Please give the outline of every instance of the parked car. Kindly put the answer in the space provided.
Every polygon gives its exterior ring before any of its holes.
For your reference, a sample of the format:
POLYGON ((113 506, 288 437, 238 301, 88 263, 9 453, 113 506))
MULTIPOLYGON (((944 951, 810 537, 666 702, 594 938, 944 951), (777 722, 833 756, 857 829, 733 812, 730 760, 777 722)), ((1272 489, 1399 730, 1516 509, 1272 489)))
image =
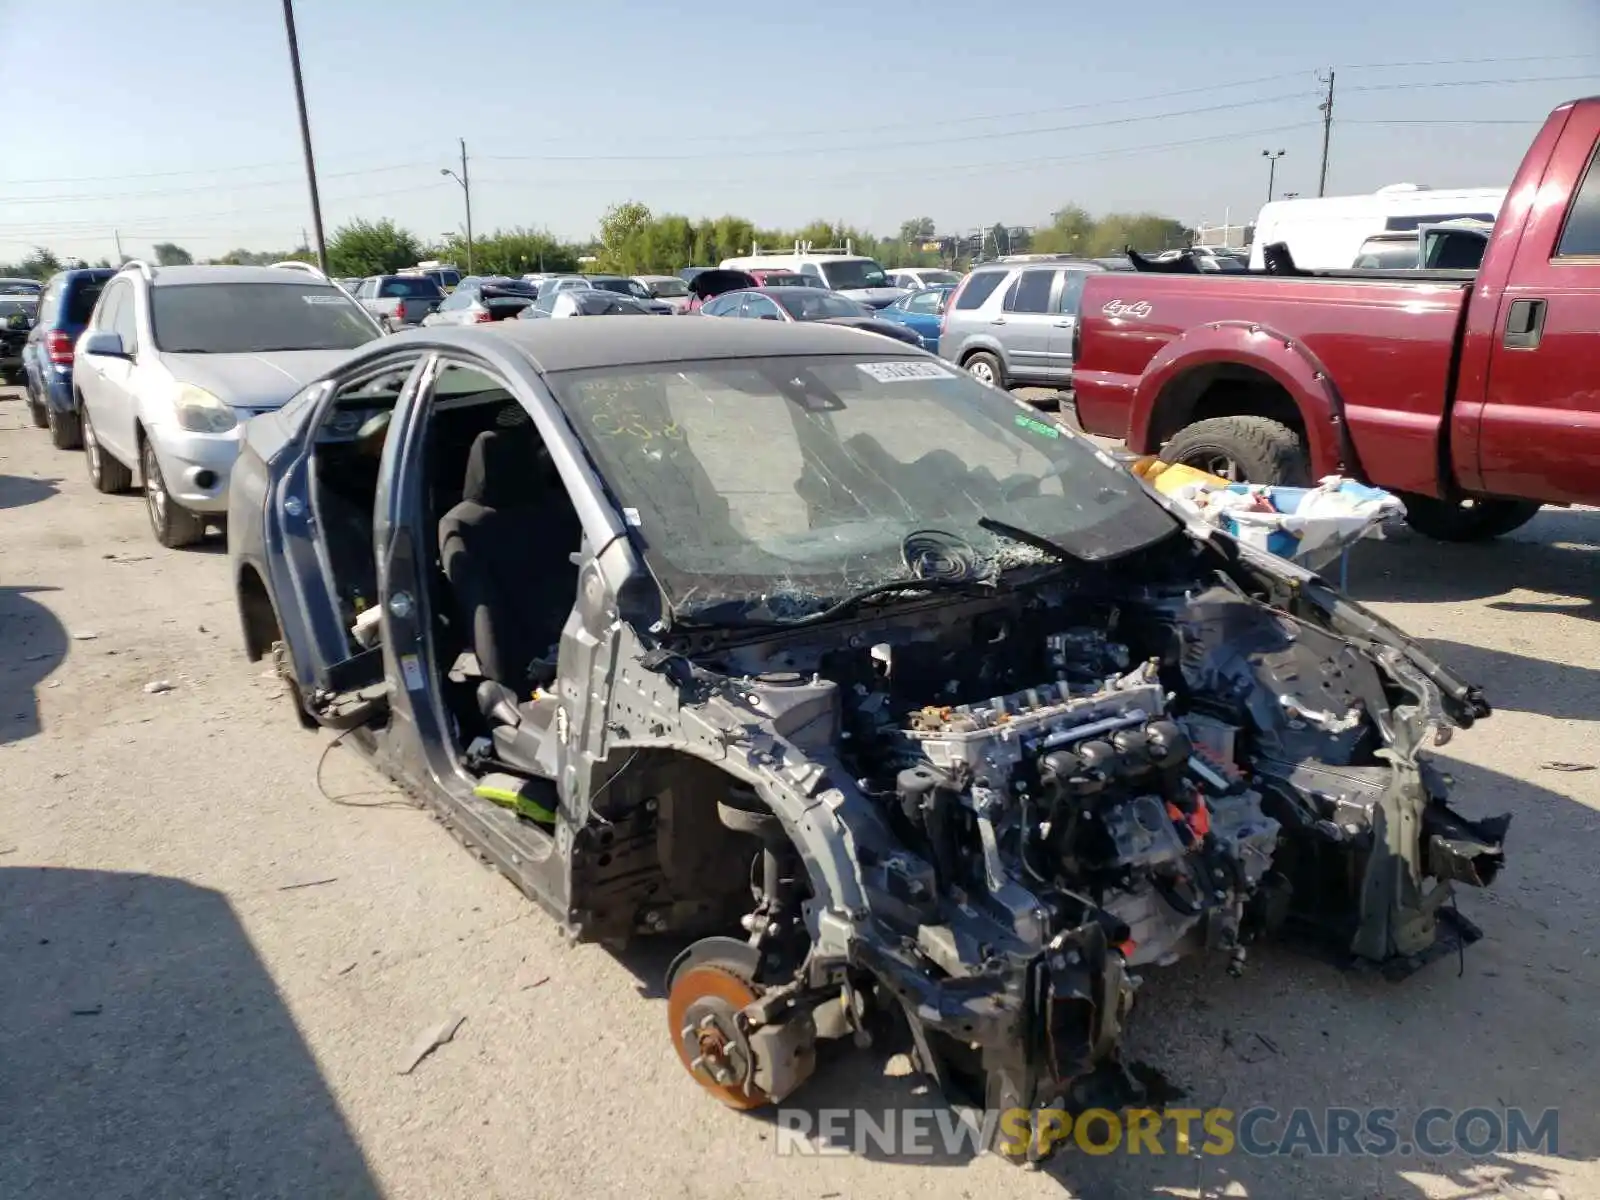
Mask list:
POLYGON ((1229 276, 1149 273, 1090 278, 1083 300, 1076 409, 1085 429, 1125 439, 1131 449, 1262 484, 1295 484, 1338 473, 1399 494, 1413 529, 1450 542, 1488 539, 1521 527, 1545 504, 1600 504, 1600 397, 1595 368, 1600 329, 1600 96, 1559 106, 1536 135, 1509 189, 1478 271, 1409 271, 1379 276, 1303 271, 1281 245, 1263 250, 1280 272, 1229 276))
POLYGON ((785 268, 753 268, 747 272, 756 282, 757 286, 805 286, 826 289, 827 285, 818 277, 807 275, 785 268))
POLYGON ((24 277, 0 277, 0 294, 31 294, 37 296, 42 292, 43 285, 36 279, 24 277))
POLYGON ((538 284, 538 296, 567 290, 588 290, 590 286, 590 281, 588 277, 578 274, 560 274, 547 277, 538 284))
POLYGON ((49 428, 52 444, 59 449, 74 449, 82 444, 73 388, 73 347, 87 325, 95 305, 107 281, 117 273, 113 268, 90 268, 60 272, 50 278, 38 303, 37 319, 22 350, 26 395, 33 424, 49 428))
POLYGON ((441 302, 435 310, 423 317, 421 324, 427 326, 485 324, 515 317, 537 299, 541 289, 522 280, 505 277, 473 277, 463 278, 453 292, 441 302))
POLYGON ((599 289, 565 289, 545 293, 517 315, 524 320, 612 315, 666 315, 652 303, 612 291, 599 289))
POLYGON ((800 286, 740 290, 717 296, 700 310, 703 316, 769 320, 793 323, 821 323, 841 325, 877 334, 920 347, 920 340, 915 332, 902 324, 880 318, 867 306, 832 291, 800 286))
POLYGON ((719 269, 714 266, 690 266, 682 269, 678 272, 678 276, 687 284, 692 284, 696 277, 700 274, 707 271, 719 269))
POLYGON ((934 353, 938 352, 942 314, 954 289, 953 285, 939 285, 912 292, 877 312, 879 318, 906 326, 915 333, 922 348, 934 353))
POLYGON ((455 265, 431 261, 427 261, 410 268, 402 268, 397 274, 408 276, 425 276, 432 279, 445 294, 452 293, 463 279, 463 274, 455 265))
POLYGON ((1017 263, 992 263, 974 269, 958 284, 945 308, 938 353, 995 387, 1044 386, 1066 389, 1073 379, 1073 336, 1086 277, 1104 270, 1098 264, 1080 259, 1040 260, 1017 263))
POLYGON ((874 309, 883 307, 899 298, 906 290, 891 285, 882 266, 870 257, 854 254, 850 243, 841 248, 816 249, 808 243, 795 242, 791 250, 763 251, 759 245, 754 246, 750 255, 724 259, 720 264, 723 269, 783 269, 813 277, 829 288, 840 292, 874 309))
POLYGON ((365 309, 372 314, 386 332, 394 332, 406 326, 419 325, 446 300, 446 295, 432 277, 427 275, 379 275, 362 280, 353 294, 365 309))
POLYGON ((163 546, 178 547, 197 541, 226 513, 228 483, 243 419, 279 408, 303 385, 356 347, 383 335, 377 323, 353 298, 323 277, 269 267, 189 266, 158 267, 135 261, 106 283, 75 352, 72 378, 89 476, 96 490, 110 494, 128 489, 138 471, 154 536, 163 546))
POLYGON ((1393 626, 1305 571, 1183 518, 1095 447, 934 358, 819 324, 641 321, 425 329, 350 353, 287 409, 248 424, 229 505, 229 570, 249 659, 272 658, 302 720, 335 729, 552 917, 569 938, 621 948, 652 934, 685 946, 663 973, 667 1034, 688 1078, 720 1103, 743 1110, 784 1102, 828 1056, 817 1043, 866 1031, 873 1010, 907 1021, 919 1068, 956 1104, 1025 1109, 1060 1095, 1130 1096, 1123 1035, 1135 1005, 1186 996, 1134 983, 1154 965, 1221 952, 1245 971, 1243 947, 1286 926, 1332 953, 1398 977, 1480 935, 1449 897, 1495 879, 1509 817, 1470 821, 1448 804, 1451 775, 1415 758, 1430 736, 1486 717, 1482 694, 1393 626))
POLYGON ((677 276, 639 275, 632 278, 646 288, 651 298, 667 304, 674 313, 681 314, 687 310, 690 296, 686 282, 677 276))
POLYGON ((23 379, 23 350, 35 321, 40 298, 38 292, 10 293, 0 292, 0 384, 14 385, 23 379))
POLYGON ((1370 237, 1364 242, 1352 267, 1361 270, 1476 270, 1480 267, 1493 226, 1469 219, 1461 220, 1421 226, 1414 230, 1384 233, 1370 237))
POLYGON ((699 312, 707 300, 733 290, 760 286, 753 274, 745 271, 716 268, 698 271, 689 283, 690 299, 686 312, 691 314, 699 312))
POLYGON ((591 275, 586 278, 591 288, 629 297, 645 307, 648 312, 660 315, 674 315, 676 311, 672 305, 662 301, 655 300, 646 286, 631 278, 612 275, 591 275))
POLYGON ((959 283, 962 276, 960 272, 937 268, 897 268, 888 272, 889 281, 893 286, 914 290, 918 290, 935 287, 950 287, 959 283))
POLYGON ((351 294, 354 295, 357 290, 363 281, 363 277, 341 277, 335 280, 338 285, 351 294))

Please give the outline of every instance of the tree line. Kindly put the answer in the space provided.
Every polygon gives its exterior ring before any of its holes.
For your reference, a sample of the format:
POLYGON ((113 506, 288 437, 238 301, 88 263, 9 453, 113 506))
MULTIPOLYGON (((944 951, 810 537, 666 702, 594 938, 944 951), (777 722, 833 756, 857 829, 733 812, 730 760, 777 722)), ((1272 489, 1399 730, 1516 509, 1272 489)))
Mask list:
MULTIPOLYGON (((713 266, 726 258, 749 254, 754 247, 779 251, 799 240, 820 248, 846 246, 889 267, 935 266, 964 267, 979 259, 1027 252, 1106 256, 1130 246, 1149 251, 1190 244, 1194 233, 1180 222, 1154 213, 1109 213, 1096 217, 1078 205, 1067 205, 1053 213, 1049 224, 1032 229, 1000 225, 969 235, 940 237, 931 217, 904 220, 895 235, 883 237, 843 223, 819 220, 795 230, 762 228, 734 214, 699 220, 678 214, 655 214, 641 202, 615 204, 602 216, 595 238, 587 242, 564 241, 543 230, 516 226, 473 238, 471 264, 476 273, 516 275, 537 271, 573 271, 589 260, 598 270, 625 274, 672 274, 687 265, 713 266)), ((469 258, 464 237, 429 242, 389 218, 377 220, 357 219, 338 227, 327 241, 328 269, 337 277, 390 273, 430 258, 466 267, 469 258)), ((151 248, 158 265, 178 265, 200 261, 236 265, 260 265, 292 259, 315 262, 315 255, 305 246, 267 252, 240 248, 204 261, 175 243, 158 243, 151 248)), ((94 263, 64 260, 42 246, 15 264, 0 264, 0 275, 42 279, 68 266, 111 266, 107 258, 94 263)))

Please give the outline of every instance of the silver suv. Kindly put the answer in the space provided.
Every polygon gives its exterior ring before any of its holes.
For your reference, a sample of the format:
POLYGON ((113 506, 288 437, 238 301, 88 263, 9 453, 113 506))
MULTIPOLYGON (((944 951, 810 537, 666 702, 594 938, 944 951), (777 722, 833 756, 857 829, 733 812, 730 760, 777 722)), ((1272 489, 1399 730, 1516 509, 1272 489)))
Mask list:
POLYGON ((939 340, 939 355, 969 370, 977 378, 998 387, 1033 386, 1069 387, 1073 361, 1073 337, 1086 274, 1105 269, 1081 258, 1052 261, 1000 262, 979 266, 968 274, 948 304, 939 340))
POLYGON ((157 267, 135 261, 109 280, 75 349, 73 384, 89 475, 96 490, 109 494, 129 489, 137 470, 156 539, 171 548, 198 541, 226 512, 228 483, 245 418, 280 408, 297 390, 341 360, 350 349, 383 336, 376 322, 354 299, 319 273, 275 267, 191 266, 157 267))

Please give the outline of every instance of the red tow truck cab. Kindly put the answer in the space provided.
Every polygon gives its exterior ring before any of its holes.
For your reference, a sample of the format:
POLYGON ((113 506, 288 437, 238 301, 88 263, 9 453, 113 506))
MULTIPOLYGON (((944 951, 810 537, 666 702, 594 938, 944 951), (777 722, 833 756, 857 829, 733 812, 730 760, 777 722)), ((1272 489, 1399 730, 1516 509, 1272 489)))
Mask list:
POLYGON ((1298 483, 1336 472, 1400 493, 1415 529, 1447 540, 1475 540, 1507 532, 1530 520, 1540 505, 1600 502, 1600 96, 1564 104, 1550 115, 1521 163, 1477 272, 1100 273, 1087 277, 1073 381, 1079 420, 1089 432, 1123 438, 1132 449, 1263 483, 1298 483))

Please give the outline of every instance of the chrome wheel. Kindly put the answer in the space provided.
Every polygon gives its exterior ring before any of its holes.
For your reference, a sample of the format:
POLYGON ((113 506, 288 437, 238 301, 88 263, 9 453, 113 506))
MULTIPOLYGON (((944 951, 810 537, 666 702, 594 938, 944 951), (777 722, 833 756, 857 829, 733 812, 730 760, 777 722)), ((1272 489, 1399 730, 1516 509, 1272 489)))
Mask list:
POLYGON ((153 529, 159 538, 167 526, 168 497, 152 445, 147 441, 142 448, 141 467, 146 503, 153 529))
POLYGON ((994 372, 990 364, 985 360, 980 359, 970 363, 968 369, 970 374, 981 382, 991 385, 996 383, 994 372))
POLYGON ((101 478, 101 449, 92 424, 85 415, 82 424, 82 435, 87 467, 92 481, 101 478))

